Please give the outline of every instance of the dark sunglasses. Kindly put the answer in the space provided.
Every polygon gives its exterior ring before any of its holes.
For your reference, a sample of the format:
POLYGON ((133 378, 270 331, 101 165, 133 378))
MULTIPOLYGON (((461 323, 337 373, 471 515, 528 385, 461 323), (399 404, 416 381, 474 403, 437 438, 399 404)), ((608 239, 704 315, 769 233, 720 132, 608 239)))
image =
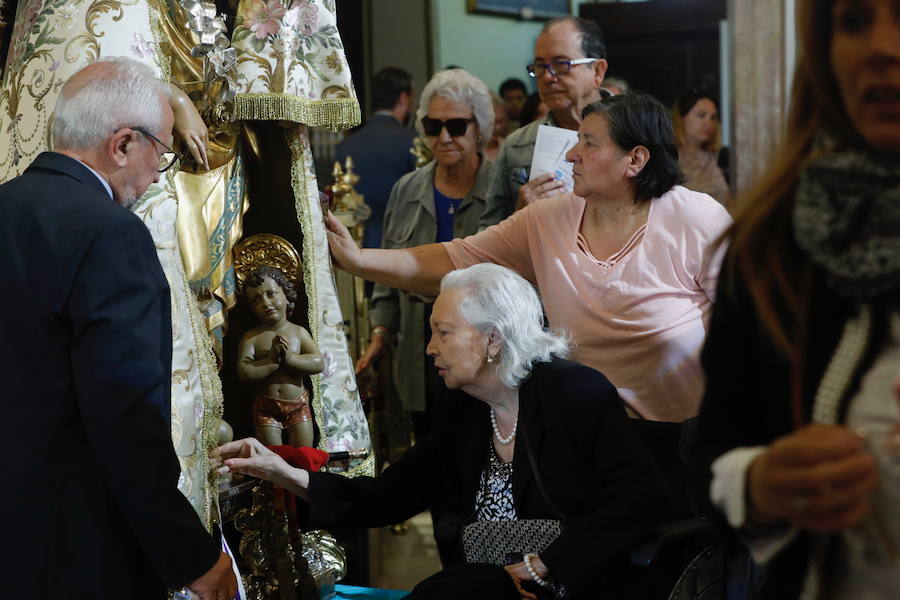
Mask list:
POLYGON ((477 121, 474 117, 466 118, 453 118, 445 121, 438 119, 431 118, 426 116, 421 119, 422 126, 425 135, 433 137, 439 136, 443 128, 446 128, 448 133, 452 137, 457 137, 465 135, 469 124, 477 121))

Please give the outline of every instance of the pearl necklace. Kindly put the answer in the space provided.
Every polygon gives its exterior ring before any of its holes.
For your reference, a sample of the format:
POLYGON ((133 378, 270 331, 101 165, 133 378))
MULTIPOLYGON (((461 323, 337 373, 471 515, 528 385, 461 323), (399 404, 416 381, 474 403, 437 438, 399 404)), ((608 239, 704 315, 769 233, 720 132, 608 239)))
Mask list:
POLYGON ((495 439, 502 445, 508 445, 512 443, 515 438, 518 419, 518 415, 511 432, 511 434, 507 437, 502 437, 496 420, 494 408, 491 408, 490 417, 495 439))

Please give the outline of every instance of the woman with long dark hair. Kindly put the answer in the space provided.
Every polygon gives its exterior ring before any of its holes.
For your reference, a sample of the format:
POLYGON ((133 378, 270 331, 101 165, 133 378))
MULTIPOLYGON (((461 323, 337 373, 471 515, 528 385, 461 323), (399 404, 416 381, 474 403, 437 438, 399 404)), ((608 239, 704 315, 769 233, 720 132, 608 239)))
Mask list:
POLYGON ((900 563, 896 554, 900 537, 900 481, 897 470, 898 381, 900 357, 900 117, 900 4, 895 0, 804 0, 798 4, 801 56, 795 76, 786 142, 766 175, 747 196, 736 219, 703 357, 707 386, 692 446, 695 493, 742 535, 757 563, 769 565, 765 597, 900 598, 900 563))

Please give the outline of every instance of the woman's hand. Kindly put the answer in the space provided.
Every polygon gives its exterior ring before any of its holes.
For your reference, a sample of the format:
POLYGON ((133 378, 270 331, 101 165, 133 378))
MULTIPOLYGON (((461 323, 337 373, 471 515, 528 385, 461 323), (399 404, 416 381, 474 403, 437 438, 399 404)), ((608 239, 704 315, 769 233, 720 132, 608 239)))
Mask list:
POLYGON ((223 444, 211 453, 225 464, 217 470, 223 474, 231 472, 241 473, 276 483, 290 489, 297 485, 305 489, 308 484, 308 473, 301 469, 297 469, 289 465, 278 455, 267 448, 255 438, 247 438, 223 444), (298 471, 302 472, 306 477, 299 477, 298 471))
POLYGON ((170 94, 169 100, 174 116, 174 131, 196 163, 205 170, 209 170, 208 159, 208 129, 193 103, 183 90, 173 84, 169 84, 170 94))
POLYGON ((747 473, 748 505, 750 519, 760 524, 768 524, 784 520, 806 529, 818 532, 832 532, 842 530, 857 524, 870 510, 869 495, 878 483, 877 464, 875 458, 865 450, 863 441, 846 427, 817 424, 811 424, 777 440, 751 463, 747 473))
POLYGON ((549 173, 545 173, 523 185, 519 189, 516 210, 519 210, 531 204, 537 200, 559 194, 565 191, 565 184, 560 180, 555 179, 553 174, 549 173))
POLYGON ((369 343, 364 353, 357 361, 355 367, 355 374, 358 375, 370 367, 372 363, 384 350, 384 335, 372 335, 369 343))
MULTIPOLYGON (((520 597, 530 600, 537 600, 537 596, 522 587, 522 581, 533 581, 524 561, 503 567, 511 577, 519 593, 520 597)), ((531 560, 531 566, 539 577, 544 578, 548 576, 549 570, 539 557, 535 556, 531 560)))
POLYGON ((335 217, 330 210, 325 217, 326 233, 328 240, 330 250, 333 258, 338 267, 348 272, 355 273, 361 258, 362 252, 353 239, 348 229, 335 217))

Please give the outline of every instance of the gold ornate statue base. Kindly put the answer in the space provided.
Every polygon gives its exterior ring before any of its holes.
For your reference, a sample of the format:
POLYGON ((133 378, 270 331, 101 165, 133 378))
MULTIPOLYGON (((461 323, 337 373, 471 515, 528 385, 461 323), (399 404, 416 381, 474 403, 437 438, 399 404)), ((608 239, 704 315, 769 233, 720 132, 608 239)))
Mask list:
POLYGON ((346 573, 346 555, 344 550, 331 535, 324 531, 314 531, 301 534, 292 509, 290 493, 277 490, 268 482, 253 480, 228 487, 220 493, 223 520, 227 523, 233 522, 241 537, 238 545, 239 553, 245 564, 244 579, 248 600, 317 600, 329 598, 334 594, 335 585, 346 573))

